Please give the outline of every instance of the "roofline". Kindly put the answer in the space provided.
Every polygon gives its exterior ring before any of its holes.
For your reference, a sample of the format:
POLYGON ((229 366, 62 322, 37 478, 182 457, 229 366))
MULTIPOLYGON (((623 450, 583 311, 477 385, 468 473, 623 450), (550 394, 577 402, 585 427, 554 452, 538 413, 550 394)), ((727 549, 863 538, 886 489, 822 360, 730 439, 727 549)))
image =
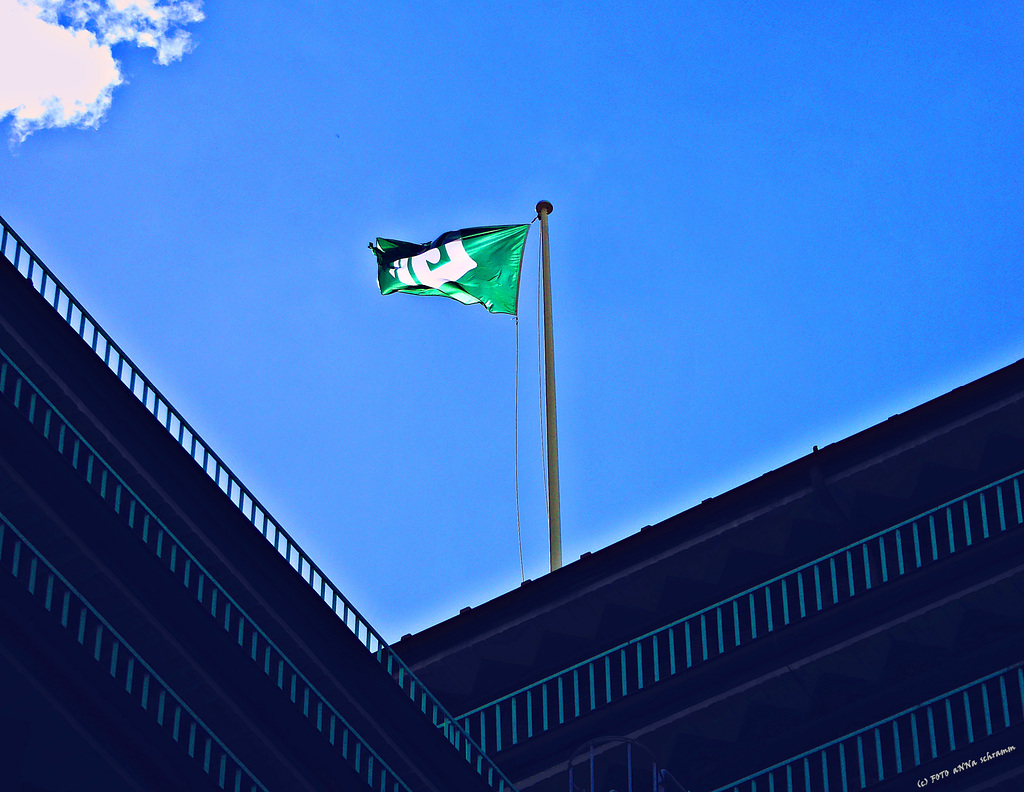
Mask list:
POLYGON ((847 472, 879 461, 880 439, 888 437, 888 457, 979 415, 1024 398, 1024 358, 829 445, 798 458, 657 523, 643 528, 598 550, 582 554, 580 558, 535 580, 526 580, 520 586, 473 607, 463 608, 459 613, 414 634, 406 634, 393 646, 398 651, 424 640, 439 640, 449 630, 467 628, 469 619, 490 621, 503 609, 518 611, 518 601, 526 597, 535 602, 545 588, 553 601, 561 591, 577 589, 592 580, 607 580, 607 563, 615 558, 614 567, 629 568, 631 558, 650 558, 652 553, 660 555, 658 545, 667 550, 700 541, 724 528, 730 513, 737 518, 748 518, 752 506, 758 513, 811 487, 811 472, 816 470, 826 478, 847 472), (977 404, 989 392, 985 407, 979 410, 977 404))

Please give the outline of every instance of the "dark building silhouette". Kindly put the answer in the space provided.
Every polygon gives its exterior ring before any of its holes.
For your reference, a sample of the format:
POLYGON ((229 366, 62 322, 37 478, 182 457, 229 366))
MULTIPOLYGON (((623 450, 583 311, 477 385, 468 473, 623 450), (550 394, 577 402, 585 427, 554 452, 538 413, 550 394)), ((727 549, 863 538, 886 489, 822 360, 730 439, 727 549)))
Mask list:
POLYGON ((0 222, 0 788, 30 792, 105 790, 520 790, 756 792, 876 789, 1022 789, 1024 776, 1024 362, 1017 363, 768 474, 390 647, 4 221, 0 222))
MULTIPOLYGON (((687 789, 748 792, 923 788, 940 782, 944 789, 1024 789, 1024 719, 1024 473, 1024 362, 1020 362, 794 462, 497 598, 399 642, 395 648, 521 790, 568 790, 568 758, 599 736, 616 735, 636 742, 687 789)), ((622 745, 617 760, 602 763, 608 777, 575 774, 575 789, 621 789, 622 745)), ((611 755, 613 742, 597 750, 611 755)))

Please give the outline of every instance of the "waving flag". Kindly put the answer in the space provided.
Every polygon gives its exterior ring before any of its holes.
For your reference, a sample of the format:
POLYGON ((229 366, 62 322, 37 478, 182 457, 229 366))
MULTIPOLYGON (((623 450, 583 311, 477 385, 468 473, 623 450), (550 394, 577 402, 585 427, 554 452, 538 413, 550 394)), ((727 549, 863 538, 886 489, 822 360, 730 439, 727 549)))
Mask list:
POLYGON ((432 243, 422 244, 379 238, 370 247, 376 256, 378 267, 378 284, 383 295, 399 292, 446 296, 468 305, 481 304, 492 313, 516 314, 519 278, 528 224, 469 228, 445 233, 432 243))

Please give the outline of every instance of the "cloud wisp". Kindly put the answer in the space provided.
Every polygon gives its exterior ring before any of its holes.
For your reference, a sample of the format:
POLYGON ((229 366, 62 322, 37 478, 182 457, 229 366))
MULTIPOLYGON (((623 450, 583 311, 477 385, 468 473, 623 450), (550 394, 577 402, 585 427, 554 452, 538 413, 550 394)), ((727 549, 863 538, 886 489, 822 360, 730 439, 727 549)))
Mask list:
POLYGON ((118 63, 112 55, 112 46, 124 42, 156 50, 155 61, 166 66, 192 50, 191 36, 183 28, 204 18, 201 0, 0 0, 0 120, 11 117, 11 144, 20 143, 37 130, 54 127, 96 127, 109 109, 114 89, 124 82, 118 63))

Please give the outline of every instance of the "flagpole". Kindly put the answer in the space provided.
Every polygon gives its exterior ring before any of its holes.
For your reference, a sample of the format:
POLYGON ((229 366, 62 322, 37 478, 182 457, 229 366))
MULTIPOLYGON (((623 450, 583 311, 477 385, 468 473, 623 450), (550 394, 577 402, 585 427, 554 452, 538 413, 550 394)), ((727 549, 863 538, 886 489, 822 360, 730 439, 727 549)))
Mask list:
POLYGON ((543 302, 544 365, 545 379, 545 408, 547 435, 549 544, 550 552, 550 571, 554 571, 562 566, 558 461, 554 363, 554 348, 549 265, 548 216, 553 210, 552 203, 541 200, 536 207, 540 221, 542 264, 541 271, 543 302))

